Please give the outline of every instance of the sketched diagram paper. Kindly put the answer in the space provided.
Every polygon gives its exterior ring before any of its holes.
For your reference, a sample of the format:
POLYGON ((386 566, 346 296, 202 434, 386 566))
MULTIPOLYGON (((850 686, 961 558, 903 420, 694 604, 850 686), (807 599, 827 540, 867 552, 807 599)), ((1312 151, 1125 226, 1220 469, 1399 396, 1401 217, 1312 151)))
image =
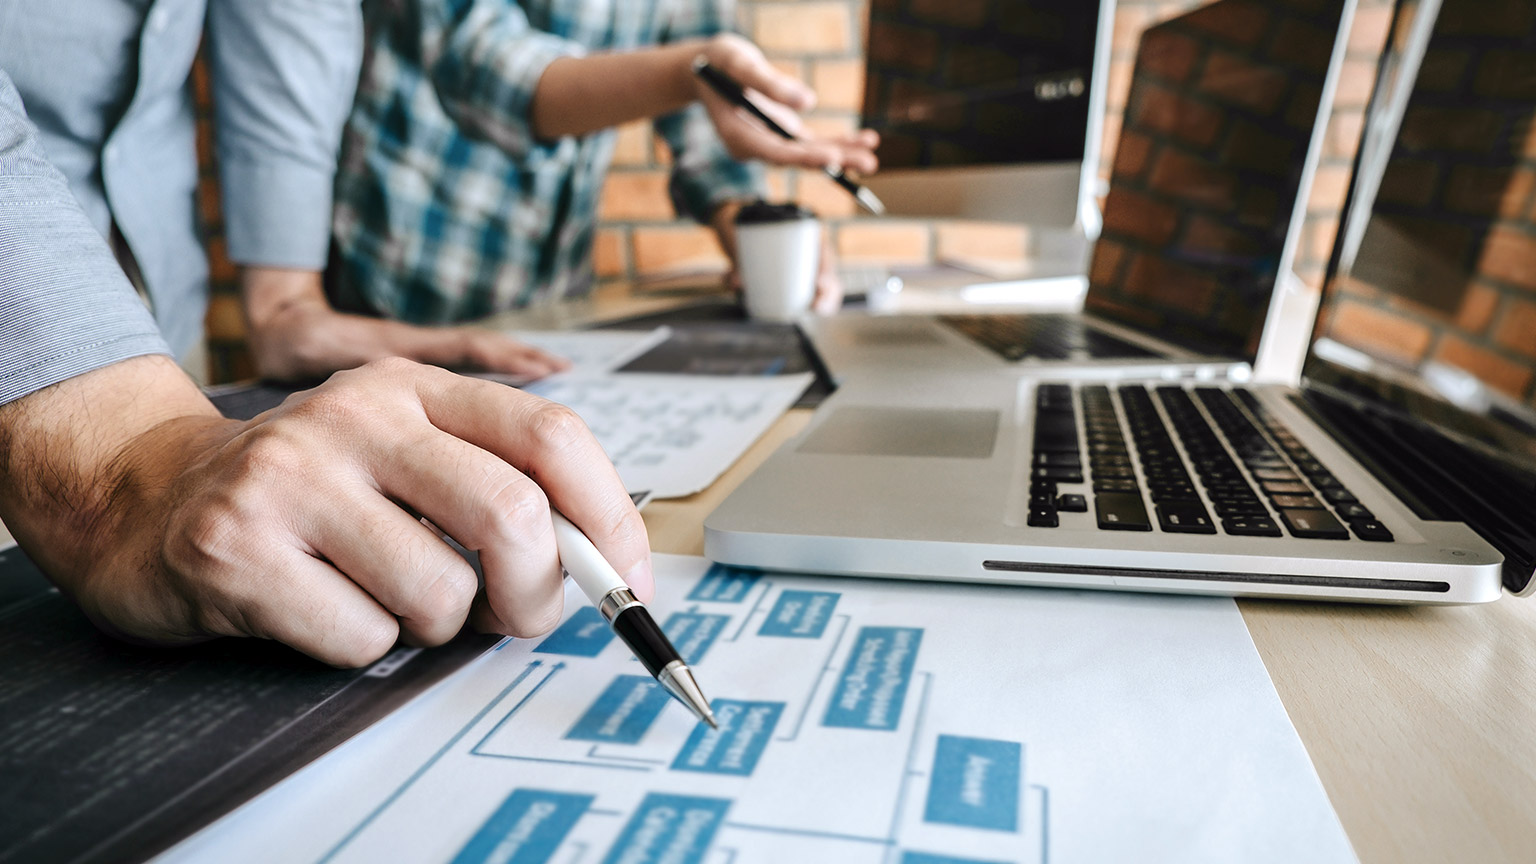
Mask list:
POLYGON ((792 861, 885 864, 952 864, 1101 861, 1243 862, 1354 861, 1350 846, 1232 601, 1223 599, 760 575, 687 557, 657 556, 657 615, 713 700, 722 730, 707 731, 657 688, 588 606, 568 595, 566 622, 543 640, 510 641, 420 699, 167 855, 166 861, 363 861, 739 864, 792 861))

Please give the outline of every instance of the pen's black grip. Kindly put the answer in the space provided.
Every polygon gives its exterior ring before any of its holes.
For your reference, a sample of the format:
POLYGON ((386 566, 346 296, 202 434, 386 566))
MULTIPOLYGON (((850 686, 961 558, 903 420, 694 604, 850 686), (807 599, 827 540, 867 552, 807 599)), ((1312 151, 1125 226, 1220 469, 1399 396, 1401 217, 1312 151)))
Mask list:
POLYGON ((728 101, 747 111, 774 133, 788 140, 795 140, 793 135, 765 113, 747 98, 741 85, 701 58, 693 65, 694 73, 717 93, 728 101))
POLYGON ((635 605, 624 609, 616 616, 611 625, 616 634, 631 650, 654 678, 670 662, 682 659, 645 607, 641 605, 635 605))

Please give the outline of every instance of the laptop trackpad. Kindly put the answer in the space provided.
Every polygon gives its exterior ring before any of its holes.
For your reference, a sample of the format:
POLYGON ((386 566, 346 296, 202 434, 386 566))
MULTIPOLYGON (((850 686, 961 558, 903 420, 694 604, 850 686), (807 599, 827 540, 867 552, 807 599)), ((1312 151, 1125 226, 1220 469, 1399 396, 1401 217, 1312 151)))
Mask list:
POLYGON ((1000 413, 986 410, 948 410, 860 407, 840 407, 810 434, 797 450, 805 453, 964 458, 988 458, 992 455, 996 440, 1000 413))

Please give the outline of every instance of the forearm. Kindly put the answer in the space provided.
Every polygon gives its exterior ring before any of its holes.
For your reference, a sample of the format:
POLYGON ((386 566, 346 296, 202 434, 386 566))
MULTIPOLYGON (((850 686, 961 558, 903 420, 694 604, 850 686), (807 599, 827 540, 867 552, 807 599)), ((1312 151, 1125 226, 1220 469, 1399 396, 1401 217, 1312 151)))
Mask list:
POLYGON ((581 135, 635 120, 673 113, 697 97, 689 66, 705 45, 703 41, 693 40, 630 52, 561 58, 551 62, 540 79, 534 95, 532 118, 535 134, 546 140, 568 135, 581 135))
POLYGON ((165 511, 157 503, 167 495, 174 477, 154 467, 189 459, 232 428, 168 356, 145 356, 113 364, 67 380, 0 407, 0 517, 43 569, 66 591, 78 598, 96 622, 116 631, 112 611, 92 607, 87 582, 92 579, 137 580, 144 578, 146 550, 123 541, 139 527, 133 522, 165 511), (175 452, 177 461, 161 458, 175 452))

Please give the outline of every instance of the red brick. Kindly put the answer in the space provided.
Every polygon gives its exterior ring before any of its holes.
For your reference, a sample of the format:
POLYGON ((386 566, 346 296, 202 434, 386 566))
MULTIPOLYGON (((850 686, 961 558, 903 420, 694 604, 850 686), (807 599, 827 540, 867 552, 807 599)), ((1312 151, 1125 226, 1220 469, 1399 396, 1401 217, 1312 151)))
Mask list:
POLYGON ((1532 379, 1533 372, 1530 366, 1515 361, 1452 335, 1448 335, 1443 338, 1435 355, 1436 361, 1470 372, 1488 385, 1518 398, 1523 396, 1532 379))
POLYGON ((728 264, 713 231, 702 226, 678 225, 674 226, 633 229, 633 242, 634 268, 638 274, 648 275, 697 270, 725 270, 728 264))
POLYGON ((811 85, 817 94, 819 109, 858 111, 862 104, 864 85, 864 63, 857 59, 817 60, 812 65, 811 85))
POLYGON ((1326 158, 1352 160, 1358 152, 1364 125, 1364 111, 1348 109, 1336 109, 1325 131, 1325 142, 1323 154, 1326 158))
POLYGON ((637 121, 620 126, 616 131, 615 146, 612 165, 623 167, 638 167, 650 164, 653 151, 651 140, 651 129, 649 121, 637 121))
POLYGON ((1348 51, 1353 54, 1357 53, 1369 55, 1379 54, 1385 47, 1387 37, 1391 30, 1394 8, 1392 4, 1381 4, 1373 6, 1363 4, 1356 12, 1348 39, 1348 51))
POLYGON ((598 212, 600 221, 664 221, 673 219, 675 214, 668 195, 668 172, 660 170, 647 171, 617 171, 609 173, 604 184, 598 212))
POLYGON ((1270 16, 1264 6, 1251 0, 1230 0, 1226 2, 1207 6, 1186 16, 1185 23, 1239 46, 1253 47, 1269 32, 1270 16))
POLYGON ((1117 286, 1121 278, 1122 266, 1127 256, 1125 248, 1110 240, 1100 239, 1095 243, 1090 266, 1090 282, 1097 288, 1117 286))
POLYGON ((210 281, 217 286, 232 286, 236 281, 238 274, 237 268, 229 259, 224 237, 221 235, 208 238, 205 244, 207 252, 210 270, 210 281))
POLYGON ((1104 209, 1104 231, 1106 235, 1119 238, 1132 238, 1160 247, 1170 241, 1177 227, 1178 212, 1172 207, 1126 187, 1122 184, 1111 188, 1104 209))
POLYGON ((1329 334, 1342 342, 1381 357, 1411 366, 1416 365, 1425 355, 1433 337, 1431 329, 1423 324, 1385 310, 1347 301, 1335 305, 1329 334))
POLYGON ((1331 165, 1319 165, 1315 173, 1314 180, 1308 199, 1307 211, 1331 213, 1341 210, 1347 194, 1352 173, 1351 165, 1346 164, 1335 164, 1331 165))
POLYGON ((796 182, 796 199, 799 204, 824 218, 845 218, 855 216, 858 210, 856 202, 848 192, 829 179, 824 173, 817 171, 803 171, 798 174, 796 182))
POLYGON ((627 233, 623 228, 601 228, 595 231, 593 253, 594 274, 600 278, 613 278, 627 275, 628 268, 626 259, 627 233))
POLYGON ((1173 83, 1182 83, 1188 79, 1200 57, 1201 47, 1199 43, 1185 35, 1167 29, 1154 29, 1147 33, 1136 56, 1136 63, 1141 73, 1164 79, 1173 83))
POLYGON ((1224 116, 1219 109, 1190 100, 1162 86, 1148 84, 1139 88, 1134 97, 1135 104, 1129 106, 1132 128, 1180 139, 1200 147, 1211 146, 1222 127, 1224 116))
POLYGON ((1455 326, 1463 332, 1471 336, 1479 336, 1487 329, 1492 320, 1500 299, 1500 293, 1486 285, 1478 284, 1473 286, 1464 294, 1455 318, 1455 326))
POLYGON ((786 55, 847 54, 852 48, 852 31, 848 4, 840 2, 761 3, 753 8, 753 38, 765 52, 786 55))
POLYGON ((1311 83, 1299 82, 1284 115, 1285 122, 1294 129, 1309 133, 1314 127, 1317 118, 1321 95, 1321 88, 1311 83))
POLYGON ((1253 237, 1207 216, 1191 216, 1178 246, 1201 257, 1254 256, 1263 248, 1253 237))
POLYGON ((1179 312, 1183 316, 1205 317, 1213 311, 1213 303, 1218 291, 1218 285, 1215 279, 1204 271, 1175 264, 1159 256, 1136 254, 1131 260, 1125 281, 1124 293, 1138 297, 1155 305, 1160 305, 1179 312))
POLYGON ((1334 108, 1364 109, 1371 99, 1376 83, 1376 74, 1377 62, 1375 58, 1352 59, 1343 62, 1334 100, 1334 108))
POLYGON ((1304 235, 1306 244, 1300 253, 1303 259, 1310 263, 1325 263, 1330 259, 1337 236, 1339 221, 1338 214, 1307 216, 1304 221, 1304 235))
POLYGON ((1114 175, 1128 179, 1138 177, 1145 171, 1150 159, 1153 143, 1152 138, 1132 132, 1128 132, 1122 136, 1114 153, 1114 175))
POLYGON ((1528 288, 1536 289, 1536 234, 1501 226, 1493 229, 1485 240, 1478 264, 1478 272, 1490 278, 1528 288))
POLYGON ((1219 101, 1247 108, 1264 115, 1274 112, 1290 87, 1290 75, 1282 68, 1255 64, 1251 58, 1242 57, 1226 50, 1215 49, 1207 60, 1199 82, 1199 89, 1219 101))
POLYGON ((1019 224, 964 221, 954 221, 936 224, 936 256, 942 260, 971 261, 1004 264, 1022 263, 1027 257, 1028 230, 1019 224))
POLYGON ((869 262, 885 264, 925 264, 930 262, 928 226, 921 222, 854 222, 838 226, 836 234, 836 250, 841 261, 852 263, 869 262))
POLYGON ((1211 208, 1229 209, 1240 185, 1240 180, 1234 173, 1211 161, 1174 148, 1165 147, 1160 150, 1154 161, 1149 179, 1150 188, 1172 198, 1195 205, 1211 208))
POLYGON ((1536 303, 1531 300, 1513 300, 1507 304, 1495 330, 1494 340, 1501 347, 1536 359, 1536 303))
POLYGON ((215 293, 210 298, 205 322, 207 339, 240 342, 246 338, 245 320, 239 295, 220 293, 215 293))

